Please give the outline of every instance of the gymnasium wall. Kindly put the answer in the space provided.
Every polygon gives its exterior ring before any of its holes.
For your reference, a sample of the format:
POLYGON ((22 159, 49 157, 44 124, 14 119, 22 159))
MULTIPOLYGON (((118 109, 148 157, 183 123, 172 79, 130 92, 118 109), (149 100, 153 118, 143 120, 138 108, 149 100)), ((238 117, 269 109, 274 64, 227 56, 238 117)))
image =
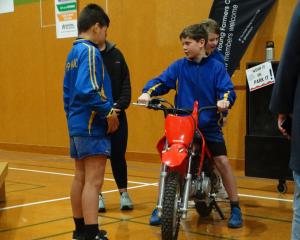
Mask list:
MULTIPOLYGON (((0 14, 1 39, 0 44, 0 71, 1 75, 0 94, 0 148, 6 149, 25 150, 33 149, 39 151, 58 153, 67 153, 68 138, 62 100, 62 87, 65 59, 74 39, 57 39, 55 34, 54 1, 46 0, 42 1, 34 0, 15 0, 15 13, 0 14)), ((183 56, 178 36, 183 27, 200 21, 208 16, 212 0, 179 0, 175 1, 169 0, 98 0, 97 3, 107 10, 112 21, 108 33, 108 39, 116 43, 125 56, 131 72, 132 94, 134 102, 140 94, 142 88, 146 81, 159 74, 174 60, 183 56)), ((275 58, 279 60, 290 18, 297 0, 278 0, 253 40, 232 79, 237 88, 238 99, 230 113, 227 125, 224 129, 230 159, 244 160, 244 140, 246 124, 245 113, 245 64, 249 61, 259 61, 264 60, 265 50, 265 42, 272 39, 275 43, 275 58)), ((128 152, 139 157, 154 156, 156 142, 163 133, 163 118, 161 113, 132 106, 127 111, 129 126, 129 135, 128 152)), ((80 9, 90 1, 80 0, 78 4, 80 9)), ((171 93, 167 98, 172 99, 171 93)))

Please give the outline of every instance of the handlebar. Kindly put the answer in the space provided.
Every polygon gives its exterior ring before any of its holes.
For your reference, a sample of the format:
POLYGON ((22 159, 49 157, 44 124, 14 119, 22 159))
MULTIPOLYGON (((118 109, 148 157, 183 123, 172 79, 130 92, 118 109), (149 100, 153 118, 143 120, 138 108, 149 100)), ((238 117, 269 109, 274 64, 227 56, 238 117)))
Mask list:
MULTIPOLYGON (((161 98, 152 98, 147 104, 145 103, 139 103, 137 102, 131 103, 136 106, 141 106, 146 107, 150 109, 156 110, 160 110, 164 111, 165 115, 172 113, 173 114, 190 114, 194 111, 190 109, 186 109, 174 108, 174 106, 165 99, 161 98), (167 107, 166 104, 170 106, 172 107, 167 107)), ((217 109, 217 106, 206 106, 198 109, 198 113, 199 115, 202 111, 209 110, 217 109)))

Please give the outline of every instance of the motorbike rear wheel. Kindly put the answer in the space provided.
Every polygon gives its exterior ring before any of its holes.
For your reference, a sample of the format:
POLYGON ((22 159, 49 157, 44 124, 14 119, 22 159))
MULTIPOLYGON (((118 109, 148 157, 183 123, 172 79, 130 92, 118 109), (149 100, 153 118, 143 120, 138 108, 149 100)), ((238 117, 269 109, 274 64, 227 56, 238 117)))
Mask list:
POLYGON ((162 240, 177 240, 180 223, 180 210, 179 212, 180 206, 179 207, 181 195, 180 192, 180 178, 178 172, 170 172, 166 179, 165 186, 162 211, 161 222, 161 228, 162 240))
POLYGON ((207 206, 207 203, 203 201, 196 201, 195 204, 196 209, 198 213, 201 217, 205 217, 209 216, 212 210, 213 206, 212 202, 210 202, 207 206))

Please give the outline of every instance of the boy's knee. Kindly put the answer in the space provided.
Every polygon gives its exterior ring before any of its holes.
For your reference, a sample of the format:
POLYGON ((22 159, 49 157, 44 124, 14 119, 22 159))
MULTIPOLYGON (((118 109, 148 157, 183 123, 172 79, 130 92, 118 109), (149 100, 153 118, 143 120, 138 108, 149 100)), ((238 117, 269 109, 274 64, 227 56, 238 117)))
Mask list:
POLYGON ((85 175, 84 171, 76 171, 74 177, 75 181, 77 181, 83 183, 84 183, 85 179, 85 175))
POLYGON ((91 185, 89 186, 91 187, 99 189, 102 185, 103 180, 100 178, 90 178, 89 180, 88 178, 85 182, 85 184, 91 185))
POLYGON ((226 168, 230 166, 229 160, 228 160, 227 156, 218 156, 214 158, 215 162, 216 166, 217 164, 218 170, 220 167, 220 170, 224 168, 226 168))
POLYGON ((222 157, 217 157, 217 159, 215 159, 215 163, 217 167, 217 168, 222 174, 224 171, 227 172, 231 169, 229 168, 231 168, 230 165, 228 158, 225 156, 220 156, 222 157))

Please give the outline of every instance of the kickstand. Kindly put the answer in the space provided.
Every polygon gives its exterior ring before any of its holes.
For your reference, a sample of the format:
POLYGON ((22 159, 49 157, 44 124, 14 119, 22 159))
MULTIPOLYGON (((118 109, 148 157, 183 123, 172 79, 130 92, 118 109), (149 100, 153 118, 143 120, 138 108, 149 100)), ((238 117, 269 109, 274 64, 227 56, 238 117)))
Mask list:
POLYGON ((225 217, 222 211, 215 200, 214 198, 211 203, 213 207, 218 213, 221 219, 224 220, 225 218, 225 217))

